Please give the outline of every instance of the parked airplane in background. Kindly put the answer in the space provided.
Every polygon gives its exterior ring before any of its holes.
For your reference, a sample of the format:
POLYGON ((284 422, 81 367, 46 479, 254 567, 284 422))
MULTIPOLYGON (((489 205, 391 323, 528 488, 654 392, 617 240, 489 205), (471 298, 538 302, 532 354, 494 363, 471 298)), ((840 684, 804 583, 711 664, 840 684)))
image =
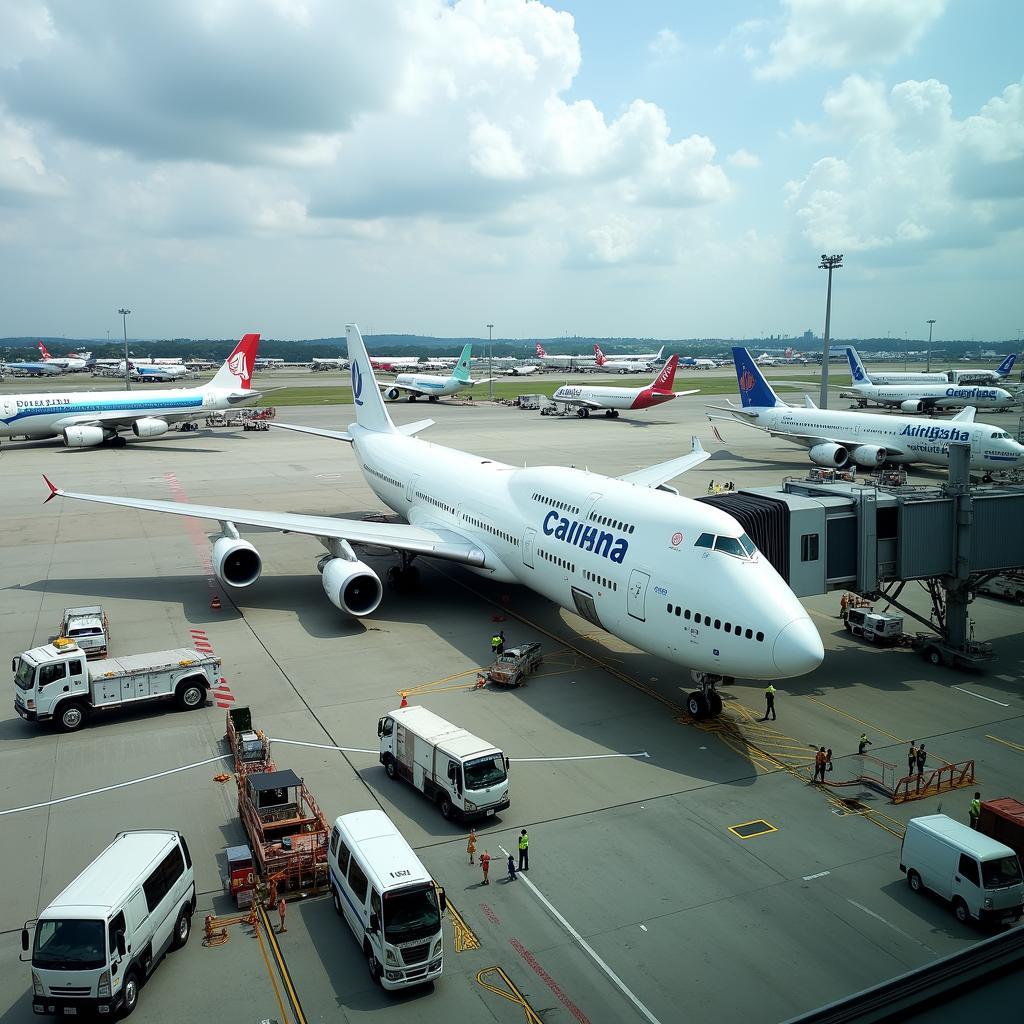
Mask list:
POLYGON ((763 352, 756 360, 757 365, 766 366, 774 366, 777 364, 777 360, 766 352, 763 352))
POLYGON ((74 353, 61 357, 55 357, 50 354, 41 339, 37 345, 43 361, 60 367, 62 371, 81 372, 89 369, 92 363, 91 353, 74 353))
POLYGON ((242 402, 260 397, 260 392, 251 390, 251 374, 259 340, 259 334, 245 335, 210 382, 200 387, 155 391, 110 391, 45 393, 0 396, 0 436, 24 436, 35 438, 62 436, 67 447, 91 447, 107 442, 122 448, 127 442, 120 432, 130 430, 136 437, 151 438, 165 434, 173 422, 193 419, 212 411, 228 409, 242 402))
POLYGON ((643 365, 645 369, 653 365, 659 365, 665 362, 664 352, 666 346, 663 345, 657 353, 634 353, 610 354, 606 357, 611 360, 621 360, 625 362, 635 362, 643 365))
POLYGON ((714 359, 708 358, 682 357, 680 360, 681 365, 695 369, 704 370, 715 369, 719 365, 714 359))
POLYGON ((240 590, 257 582, 263 563, 254 545, 238 536, 238 525, 315 536, 329 552, 318 563, 326 596, 339 610, 358 617, 373 613, 382 601, 383 588, 376 572, 357 557, 352 545, 393 549, 402 561, 387 574, 396 583, 412 584, 417 571, 408 564, 419 554, 460 563, 486 578, 528 587, 636 647, 694 671, 701 687, 686 698, 692 715, 718 714, 722 702, 714 687, 723 677, 786 678, 814 671, 823 659, 823 643, 807 612, 734 518, 718 508, 680 496, 663 485, 709 457, 695 438, 689 454, 615 478, 564 466, 519 468, 415 438, 431 420, 398 426, 391 421, 357 327, 347 326, 356 422, 345 431, 281 425, 288 429, 348 442, 371 490, 408 523, 391 523, 70 492, 48 483, 50 495, 221 522, 222 535, 213 545, 213 570, 224 585, 240 590))
POLYGON ((850 366, 852 390, 862 402, 871 401, 885 406, 896 407, 907 413, 921 413, 938 409, 961 408, 966 407, 1004 409, 1020 404, 1020 400, 1003 389, 993 386, 962 386, 946 383, 900 384, 882 385, 874 381, 863 364, 855 348, 847 346, 845 350, 850 366))
POLYGON ((708 407, 727 416, 708 414, 709 419, 732 419, 807 448, 812 464, 838 468, 851 463, 869 468, 889 462, 948 466, 949 442, 970 443, 972 468, 993 471, 1024 467, 1024 447, 999 427, 975 421, 975 410, 969 406, 946 423, 932 423, 916 417, 818 409, 808 397, 803 408, 783 404, 761 373, 747 349, 737 346, 733 352, 742 406, 708 407))
POLYGON ((388 372, 398 372, 404 370, 415 370, 419 365, 419 361, 418 357, 401 357, 375 356, 371 358, 371 365, 373 369, 388 372))
POLYGON ((673 392, 673 384, 678 361, 678 355, 672 355, 651 385, 644 388, 631 388, 608 386, 598 386, 564 385, 558 388, 553 395, 553 400, 577 407, 577 415, 581 418, 587 418, 592 411, 604 410, 607 417, 617 418, 620 410, 639 410, 662 404, 680 396, 695 394, 697 390, 673 392))
POLYGON ((995 370, 987 369, 956 369, 947 371, 947 380, 963 385, 991 383, 997 383, 1007 378, 1011 372, 1017 357, 1017 353, 1011 353, 1004 358, 995 370))
POLYGON ((649 368, 648 361, 631 361, 621 357, 614 359, 605 356, 599 345, 595 343, 594 347, 595 359, 595 367, 607 372, 616 372, 622 374, 642 372, 649 368))
POLYGON ((589 369, 594 367, 595 363, 592 357, 572 355, 548 355, 540 343, 535 343, 536 355, 546 366, 568 369, 574 368, 589 369))
POLYGON ((520 365, 512 365, 500 372, 507 376, 523 376, 535 374, 540 369, 537 365, 531 364, 522 364, 520 365))
POLYGON ((149 364, 140 364, 130 359, 128 365, 132 379, 137 381, 170 382, 183 378, 188 371, 186 366, 182 364, 159 364, 155 363, 149 364))
POLYGON ((50 362, 34 362, 16 361, 2 363, 4 370, 16 376, 55 376, 64 372, 62 367, 56 363, 50 362))
POLYGON ((348 369, 349 365, 348 359, 340 358, 313 357, 311 364, 311 369, 315 371, 328 371, 334 369, 348 369))
POLYGON ((440 397, 455 394, 481 384, 486 384, 495 378, 470 379, 472 344, 466 344, 451 375, 447 377, 423 374, 399 374, 391 384, 386 382, 378 384, 389 400, 397 400, 404 391, 409 401, 415 401, 420 397, 426 397, 431 401, 437 401, 440 397))

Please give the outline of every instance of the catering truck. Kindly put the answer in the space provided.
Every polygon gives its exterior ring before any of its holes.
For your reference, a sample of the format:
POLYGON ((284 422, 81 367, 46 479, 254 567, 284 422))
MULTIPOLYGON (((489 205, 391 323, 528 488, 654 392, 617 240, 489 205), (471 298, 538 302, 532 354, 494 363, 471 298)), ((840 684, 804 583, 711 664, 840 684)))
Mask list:
POLYGON ((88 664, 84 651, 70 638, 59 638, 52 643, 23 652, 13 658, 15 710, 26 721, 55 722, 62 731, 72 732, 82 728, 93 714, 152 701, 174 700, 183 711, 204 706, 211 687, 218 678, 221 662, 219 658, 189 649, 178 649, 102 660, 88 664))
POLYGON ((410 706, 395 710, 379 720, 380 759, 389 777, 404 779, 438 805, 445 819, 490 817, 509 806, 508 758, 498 748, 421 707, 410 706))

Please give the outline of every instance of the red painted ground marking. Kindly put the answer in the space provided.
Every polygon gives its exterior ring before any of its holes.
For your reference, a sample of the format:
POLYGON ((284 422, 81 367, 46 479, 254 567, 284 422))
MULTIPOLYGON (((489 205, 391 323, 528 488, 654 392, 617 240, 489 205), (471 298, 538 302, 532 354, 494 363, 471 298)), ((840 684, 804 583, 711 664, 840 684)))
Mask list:
POLYGON ((500 925, 500 920, 492 908, 487 903, 481 903, 480 908, 485 917, 493 924, 500 925))
POLYGON ((556 997, 569 1011, 580 1024, 591 1024, 586 1016, 569 998, 555 981, 543 968, 536 959, 516 938, 511 938, 511 944, 525 961, 548 986, 556 997))

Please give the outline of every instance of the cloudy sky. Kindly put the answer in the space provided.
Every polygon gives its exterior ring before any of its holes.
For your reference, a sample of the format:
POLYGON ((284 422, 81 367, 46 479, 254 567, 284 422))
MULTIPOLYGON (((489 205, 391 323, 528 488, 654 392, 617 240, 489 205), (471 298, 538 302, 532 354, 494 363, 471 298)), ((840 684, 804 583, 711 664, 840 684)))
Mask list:
POLYGON ((282 339, 335 335, 353 318, 369 331, 485 336, 490 321, 496 336, 754 336, 822 329, 825 273, 815 267, 822 252, 846 254, 836 281, 833 329, 838 336, 922 336, 926 318, 937 318, 936 337, 1009 339, 1024 325, 1024 7, 1015 0, 750 0, 722 4, 585 0, 563 4, 498 0, 135 0, 131 3, 7 0, 0 6, 0 335, 100 336, 120 329, 116 308, 128 304, 137 336, 227 337, 252 329, 282 339))

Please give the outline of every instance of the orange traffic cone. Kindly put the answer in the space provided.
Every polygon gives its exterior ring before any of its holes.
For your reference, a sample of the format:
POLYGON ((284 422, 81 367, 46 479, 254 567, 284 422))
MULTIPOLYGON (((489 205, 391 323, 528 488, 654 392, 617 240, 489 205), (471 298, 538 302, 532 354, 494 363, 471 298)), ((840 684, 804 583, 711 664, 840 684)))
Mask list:
POLYGON ((401 695, 401 699, 400 708, 405 708, 409 706, 406 692, 402 691, 401 695))
POLYGON ((212 598, 210 604, 210 609, 217 610, 221 609, 221 600, 219 594, 215 593, 212 598))

